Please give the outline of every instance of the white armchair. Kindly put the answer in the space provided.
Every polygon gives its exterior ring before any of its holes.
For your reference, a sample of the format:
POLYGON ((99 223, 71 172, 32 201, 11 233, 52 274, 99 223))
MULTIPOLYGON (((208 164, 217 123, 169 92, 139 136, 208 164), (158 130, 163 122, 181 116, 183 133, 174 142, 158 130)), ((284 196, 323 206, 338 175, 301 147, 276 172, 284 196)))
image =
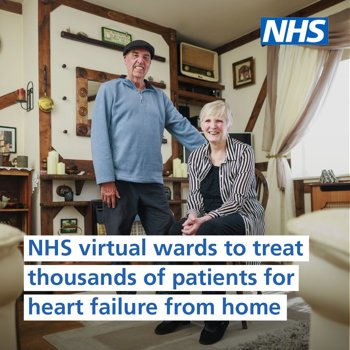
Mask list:
POLYGON ((3 224, 0 224, 0 306, 0 331, 1 349, 13 350, 17 350, 17 338, 16 315, 16 301, 23 291, 23 257, 17 245, 23 240, 24 233, 21 231, 11 226, 3 224))
POLYGON ((309 235, 310 241, 310 262, 300 263, 300 294, 311 307, 310 350, 327 350, 331 349, 344 350, 349 350, 349 237, 350 209, 344 208, 337 209, 326 209, 313 212, 291 220, 287 224, 288 233, 299 235, 309 235))

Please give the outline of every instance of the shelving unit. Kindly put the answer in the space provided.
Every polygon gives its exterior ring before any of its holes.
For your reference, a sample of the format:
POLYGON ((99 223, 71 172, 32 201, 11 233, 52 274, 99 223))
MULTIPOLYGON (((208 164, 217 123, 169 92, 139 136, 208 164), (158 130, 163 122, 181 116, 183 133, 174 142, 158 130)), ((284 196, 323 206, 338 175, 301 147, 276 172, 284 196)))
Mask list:
POLYGON ((80 195, 85 182, 86 181, 94 181, 96 176, 92 175, 41 175, 41 177, 40 177, 42 181, 63 180, 74 180, 75 182, 75 193, 76 195, 80 195))
POLYGON ((49 175, 45 174, 40 176, 41 184, 41 218, 42 216, 41 225, 41 234, 53 235, 53 220, 62 208, 70 206, 75 208, 84 218, 84 228, 85 226, 84 234, 92 234, 92 224, 91 201, 67 201, 53 202, 53 180, 73 180, 75 183, 75 194, 79 196, 86 181, 95 181, 95 176, 91 174, 87 175, 49 175))
POLYGON ((32 170, 28 169, 10 168, 0 168, 0 194, 10 198, 9 204, 4 208, 0 210, 0 222, 16 227, 25 233, 30 235, 31 223, 31 202, 32 170))
POLYGON ((183 102, 193 104, 200 105, 220 99, 221 99, 221 91, 225 89, 223 85, 198 79, 195 79, 180 75, 178 75, 178 81, 177 102, 183 102))
MULTIPOLYGON (((53 180, 73 180, 75 183, 75 192, 78 196, 81 192, 85 181, 95 181, 95 175, 50 175, 44 174, 40 176, 41 184, 41 211, 42 215, 41 228, 41 234, 53 235, 53 221, 55 217, 61 209, 68 206, 73 207, 81 213, 84 217, 84 223, 85 229, 84 234, 93 234, 92 221, 92 208, 91 201, 53 201, 53 180)), ((182 217, 182 205, 186 203, 186 199, 182 198, 183 189, 188 185, 188 179, 180 177, 164 177, 164 183, 172 183, 172 198, 169 202, 170 206, 177 220, 182 217)))

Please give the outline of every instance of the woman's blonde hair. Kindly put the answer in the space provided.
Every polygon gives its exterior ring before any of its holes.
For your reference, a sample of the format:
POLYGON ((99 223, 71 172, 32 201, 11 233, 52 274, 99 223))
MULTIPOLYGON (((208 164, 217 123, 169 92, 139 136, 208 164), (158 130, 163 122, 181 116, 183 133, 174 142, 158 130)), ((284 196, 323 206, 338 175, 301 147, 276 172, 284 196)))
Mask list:
POLYGON ((204 105, 201 110, 199 115, 200 123, 202 123, 205 118, 209 116, 213 116, 213 115, 224 118, 227 124, 227 129, 228 131, 231 127, 233 122, 233 116, 229 106, 227 103, 221 100, 218 100, 211 102, 204 105))

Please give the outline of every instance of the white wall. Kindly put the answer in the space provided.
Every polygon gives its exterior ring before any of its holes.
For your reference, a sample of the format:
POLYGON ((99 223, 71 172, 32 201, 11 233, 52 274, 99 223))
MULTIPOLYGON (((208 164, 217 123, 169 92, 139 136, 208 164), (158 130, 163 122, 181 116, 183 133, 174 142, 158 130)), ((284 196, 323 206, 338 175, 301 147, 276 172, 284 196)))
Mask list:
MULTIPOLYGON (((17 14, 6 11, 0 10, 0 39, 1 43, 0 50, 0 75, 1 79, 0 90, 0 96, 2 96, 15 91, 20 88, 25 88, 27 83, 23 78, 23 57, 22 16, 17 14)), ((16 104, 0 110, 0 126, 15 127, 17 132, 17 149, 19 154, 24 154, 24 143, 23 136, 24 122, 26 115, 26 111, 22 110, 20 106, 16 104)), ((11 155, 12 160, 16 155, 11 155)))
MULTIPOLYGON (((28 155, 28 166, 39 170, 37 163, 39 152, 39 127, 37 102, 38 92, 38 76, 37 72, 38 52, 37 5, 36 1, 24 0, 22 6, 22 15, 0 10, 0 39, 1 43, 0 52, 0 74, 1 78, 0 91, 0 96, 7 94, 21 88, 26 89, 28 81, 32 81, 34 85, 34 109, 28 113, 22 109, 19 104, 15 104, 4 109, 0 110, 0 126, 6 126, 15 127, 17 134, 17 154, 12 154, 10 159, 12 160, 18 155, 28 155)), ((33 212, 33 224, 31 230, 32 234, 38 232, 38 225, 34 224, 38 222, 37 205, 38 190, 36 190, 32 196, 33 212)), ((38 171, 33 172, 33 178, 37 178, 38 171)))
MULTIPOLYGON (((223 97, 230 106, 233 113, 234 119, 232 131, 239 132, 244 131, 249 119, 266 74, 266 48, 260 46, 259 40, 255 40, 234 50, 227 52, 220 56, 221 76, 221 83, 226 87, 223 91, 223 97), (232 64, 248 57, 253 57, 255 64, 255 84, 242 87, 238 89, 233 89, 233 73, 232 64)), ((264 104, 253 131, 254 146, 256 158, 256 162, 266 162, 265 153, 261 151, 263 120, 264 118, 265 104, 264 104)))
POLYGON ((34 109, 29 112, 23 112, 24 127, 22 129, 23 138, 24 142, 22 154, 28 155, 28 165, 34 169, 32 174, 33 180, 32 209, 32 226, 31 233, 36 234, 40 232, 40 189, 37 187, 40 173, 40 163, 39 156, 40 152, 39 139, 39 111, 37 102, 39 97, 38 90, 39 85, 38 72, 38 21, 38 1, 25 0, 22 4, 23 20, 23 81, 32 81, 34 85, 34 109))

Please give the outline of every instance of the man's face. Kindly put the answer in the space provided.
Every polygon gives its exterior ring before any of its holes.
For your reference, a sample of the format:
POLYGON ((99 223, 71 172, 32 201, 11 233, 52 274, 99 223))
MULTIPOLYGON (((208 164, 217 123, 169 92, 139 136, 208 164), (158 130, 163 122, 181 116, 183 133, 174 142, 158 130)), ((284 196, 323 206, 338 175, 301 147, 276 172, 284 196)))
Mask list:
POLYGON ((138 81, 144 79, 149 69, 151 62, 151 56, 148 50, 137 48, 127 53, 124 58, 127 69, 128 74, 128 78, 132 81, 138 81))

